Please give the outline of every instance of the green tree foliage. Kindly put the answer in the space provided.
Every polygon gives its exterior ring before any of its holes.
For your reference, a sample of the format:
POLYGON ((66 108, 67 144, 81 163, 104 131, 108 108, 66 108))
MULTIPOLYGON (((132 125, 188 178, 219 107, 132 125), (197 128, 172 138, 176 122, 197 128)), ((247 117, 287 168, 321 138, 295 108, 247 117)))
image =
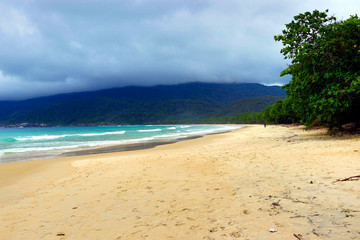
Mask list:
POLYGON ((171 121, 167 123, 176 124, 194 124, 192 123, 201 124, 255 124, 264 123, 263 114, 262 112, 254 112, 252 113, 247 113, 239 114, 235 116, 225 116, 213 118, 206 118, 194 120, 188 119, 189 120, 175 121, 171 121))
POLYGON ((268 123, 274 123, 287 124, 295 122, 299 121, 298 120, 298 119, 291 109, 291 104, 288 99, 279 99, 276 103, 268 107, 263 110, 263 117, 265 122, 268 123))
MULTIPOLYGON (((360 20, 357 15, 353 16, 346 20, 340 21, 336 21, 335 17, 326 15, 328 11, 322 12, 316 10, 311 13, 309 12, 295 16, 293 21, 286 25, 286 29, 279 35, 274 37, 275 41, 281 41, 284 46, 281 51, 286 59, 291 59, 291 63, 286 69, 282 71, 281 76, 288 74, 292 76, 291 81, 285 85, 287 96, 287 100, 291 110, 291 115, 295 114, 304 125, 308 126, 315 120, 319 120, 328 126, 330 130, 337 128, 341 129, 341 125, 348 122, 355 122, 359 123, 360 117, 360 20)), ((274 106, 273 112, 277 110, 281 106, 274 106)))

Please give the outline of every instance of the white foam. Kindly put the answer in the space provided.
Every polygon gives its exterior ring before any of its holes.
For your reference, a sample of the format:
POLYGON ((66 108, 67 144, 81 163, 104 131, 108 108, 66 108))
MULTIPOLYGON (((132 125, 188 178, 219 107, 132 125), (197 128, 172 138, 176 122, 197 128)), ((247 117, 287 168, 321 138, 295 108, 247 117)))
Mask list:
POLYGON ((113 132, 97 133, 92 133, 84 134, 80 134, 68 135, 71 136, 97 136, 112 135, 121 135, 126 133, 126 131, 115 131, 117 132, 113 132))
POLYGON ((170 137, 168 138, 174 137, 178 137, 182 135, 183 134, 178 133, 176 134, 166 134, 154 136, 154 138, 165 138, 170 137))
POLYGON ((38 147, 26 148, 22 148, 8 149, 0 150, 0 155, 8 154, 13 153, 22 153, 27 152, 44 151, 58 150, 65 149, 72 149, 80 147, 82 145, 71 145, 73 146, 68 146, 50 147, 38 147))
POLYGON ((163 131, 159 128, 155 129, 151 129, 141 130, 136 130, 139 132, 156 132, 163 131))
POLYGON ((196 130, 192 131, 190 130, 186 130, 187 134, 194 135, 204 135, 209 134, 218 133, 226 131, 229 131, 237 129, 244 128, 241 126, 223 126, 216 129, 200 130, 196 130))
POLYGON ((33 136, 18 138, 14 138, 19 141, 38 140, 46 140, 62 138, 68 136, 66 135, 42 135, 40 136, 33 136))
POLYGON ((77 134, 72 134, 54 135, 48 135, 32 136, 17 138, 15 138, 16 140, 21 141, 42 140, 48 140, 62 138, 66 137, 79 136, 85 136, 83 137, 91 136, 95 136, 114 135, 121 135, 126 133, 126 131, 116 131, 114 132, 96 133, 77 134))

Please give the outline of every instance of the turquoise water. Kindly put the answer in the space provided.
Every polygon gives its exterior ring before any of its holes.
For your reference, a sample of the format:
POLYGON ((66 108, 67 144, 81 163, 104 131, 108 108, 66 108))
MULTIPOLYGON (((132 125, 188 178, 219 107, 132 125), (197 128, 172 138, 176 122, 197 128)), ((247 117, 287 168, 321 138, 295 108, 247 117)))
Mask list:
POLYGON ((132 143, 140 143, 152 141, 171 140, 177 140, 197 136, 232 130, 240 127, 238 126, 212 125, 156 125, 152 126, 102 126, 80 127, 59 127, 37 128, 0 128, 0 164, 8 162, 38 159, 57 156, 68 151, 81 150, 118 145, 124 145, 132 143))

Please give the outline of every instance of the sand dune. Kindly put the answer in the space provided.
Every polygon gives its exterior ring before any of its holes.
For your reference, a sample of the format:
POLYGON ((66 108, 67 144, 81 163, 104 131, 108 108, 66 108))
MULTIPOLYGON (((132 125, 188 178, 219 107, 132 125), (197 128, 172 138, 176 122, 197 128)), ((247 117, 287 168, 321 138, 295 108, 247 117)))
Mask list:
POLYGON ((244 129, 157 147, 153 149, 26 162, 0 165, 0 203, 2 207, 0 219, 0 239, 216 239, 360 239, 360 181, 332 182, 338 179, 360 174, 360 138, 356 136, 330 137, 325 135, 325 130, 303 131, 303 127, 263 126, 253 125, 244 129), (277 228, 276 232, 270 233, 268 228, 277 228))

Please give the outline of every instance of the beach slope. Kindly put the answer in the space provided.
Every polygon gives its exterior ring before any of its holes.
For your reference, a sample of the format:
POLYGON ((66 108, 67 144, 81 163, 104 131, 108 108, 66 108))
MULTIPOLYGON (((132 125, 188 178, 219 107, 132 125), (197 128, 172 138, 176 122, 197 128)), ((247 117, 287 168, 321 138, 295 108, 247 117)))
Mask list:
POLYGON ((25 162, 0 165, 0 202, 1 206, 0 225, 0 237, 4 239, 252 239, 360 239, 360 181, 333 181, 360 174, 360 136, 329 137, 324 130, 303 131, 303 127, 295 127, 251 125, 243 129, 156 147, 152 149, 25 162), (276 232, 270 232, 268 228, 275 228, 276 232))

